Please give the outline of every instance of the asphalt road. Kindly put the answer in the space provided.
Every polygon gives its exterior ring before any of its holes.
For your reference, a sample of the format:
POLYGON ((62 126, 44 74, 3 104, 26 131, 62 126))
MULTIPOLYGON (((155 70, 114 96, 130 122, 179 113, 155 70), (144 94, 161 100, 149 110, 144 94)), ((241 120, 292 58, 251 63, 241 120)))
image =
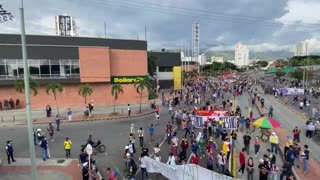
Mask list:
MULTIPOLYGON (((124 148, 128 142, 129 133, 131 124, 134 123, 137 131, 138 128, 143 127, 145 132, 145 142, 148 146, 150 153, 153 153, 153 148, 156 143, 162 144, 161 149, 162 162, 166 162, 169 154, 171 150, 171 146, 166 143, 163 143, 165 134, 165 126, 170 119, 167 108, 161 108, 160 115, 160 126, 155 127, 155 133, 154 138, 156 142, 150 144, 149 133, 149 128, 152 123, 155 123, 154 115, 149 115, 141 117, 120 120, 100 121, 61 124, 61 131, 54 133, 54 142, 49 142, 50 153, 52 158, 65 158, 65 153, 63 147, 63 142, 67 136, 73 143, 73 148, 71 152, 71 157, 77 159, 80 152, 80 146, 86 142, 89 134, 93 135, 93 138, 99 138, 106 147, 106 153, 98 154, 93 158, 98 161, 98 165, 102 171, 103 176, 107 167, 116 168, 118 169, 122 178, 125 178, 125 164, 122 158, 123 158, 124 148)), ((4 127, 0 129, 0 143, 4 147, 7 140, 12 140, 14 149, 14 156, 18 158, 26 158, 30 157, 29 154, 27 127, 25 126, 15 126, 13 127, 4 127)), ((138 163, 138 157, 141 151, 137 141, 136 145, 137 153, 133 156, 138 163)), ((47 125, 37 125, 33 127, 35 130, 39 128, 46 131, 47 125)), ((41 149, 36 146, 36 157, 41 159, 41 149)), ((199 163, 204 167, 206 167, 206 158, 203 158, 199 163)), ((155 177, 155 175, 150 175, 150 179, 167 179, 163 177, 155 177)), ((190 144, 187 156, 188 160, 190 160, 191 148, 191 142, 190 144)), ((181 140, 184 135, 184 132, 179 132, 177 137, 181 140)), ((5 155, 2 151, 1 156, 2 159, 6 159, 5 155)), ((140 173, 138 173, 137 178, 140 179, 140 173)), ((181 108, 185 108, 182 103, 181 108)), ((197 135, 198 130, 195 130, 197 135)))
MULTIPOLYGON (((251 138, 250 152, 249 155, 246 155, 246 163, 248 159, 247 158, 252 157, 254 161, 254 168, 255 166, 254 175, 254 179, 259 179, 259 172, 258 170, 259 160, 264 157, 262 156, 267 153, 267 149, 269 148, 270 150, 270 143, 262 142, 261 141, 259 153, 257 157, 254 156, 254 147, 253 145, 255 137, 258 136, 259 132, 257 128, 254 132, 250 134, 251 138)), ((243 93, 243 95, 238 97, 237 100, 238 104, 240 107, 243 115, 246 117, 248 116, 248 110, 249 106, 248 104, 248 100, 250 97, 247 93, 243 93)), ((243 137, 245 134, 245 132, 240 132, 239 130, 238 134, 237 151, 236 157, 237 159, 237 171, 240 167, 239 160, 239 153, 244 146, 243 143, 243 137)), ((276 155, 276 164, 279 168, 282 167, 283 163, 282 159, 279 155, 276 155)), ((253 114, 254 118, 259 118, 260 116, 255 106, 252 110, 253 110, 253 114)), ((246 170, 244 175, 238 175, 238 171, 237 174, 237 178, 243 179, 247 179, 246 172, 246 170)), ((278 175, 278 180, 280 177, 280 172, 278 175)))
POLYGON ((308 138, 305 136, 306 122, 304 119, 299 116, 298 116, 293 112, 287 108, 285 107, 272 96, 274 95, 264 95, 265 101, 265 105, 268 109, 272 104, 274 111, 274 118, 281 123, 281 125, 285 128, 289 130, 290 133, 297 125, 300 129, 301 129, 302 133, 300 137, 300 141, 304 144, 301 145, 308 144, 309 146, 310 151, 311 149, 311 155, 320 165, 320 155, 319 157, 320 152, 319 145, 312 139, 308 138))

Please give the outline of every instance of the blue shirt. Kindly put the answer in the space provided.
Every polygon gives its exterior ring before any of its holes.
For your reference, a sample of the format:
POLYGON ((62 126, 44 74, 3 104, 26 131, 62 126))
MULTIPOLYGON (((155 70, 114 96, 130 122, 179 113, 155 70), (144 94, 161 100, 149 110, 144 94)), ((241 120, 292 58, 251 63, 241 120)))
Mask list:
POLYGON ((154 133, 154 127, 150 127, 149 131, 150 129, 150 134, 153 135, 154 133))

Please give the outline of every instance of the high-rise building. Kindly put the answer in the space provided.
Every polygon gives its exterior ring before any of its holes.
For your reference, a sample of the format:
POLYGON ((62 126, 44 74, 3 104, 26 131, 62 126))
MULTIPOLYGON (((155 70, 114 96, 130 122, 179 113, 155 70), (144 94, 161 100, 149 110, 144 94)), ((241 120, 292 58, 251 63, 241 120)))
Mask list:
POLYGON ((76 36, 78 35, 77 30, 75 18, 71 16, 63 15, 57 15, 59 16, 55 16, 55 24, 56 34, 59 36, 76 36))
POLYGON ((198 59, 200 54, 199 53, 199 49, 200 33, 200 25, 198 21, 196 20, 192 25, 192 56, 194 59, 194 61, 198 61, 196 60, 198 59))
POLYGON ((198 61, 199 65, 205 65, 206 63, 206 55, 204 54, 202 54, 198 56, 198 61))
POLYGON ((307 56, 308 54, 308 43, 306 42, 299 42, 297 45, 296 43, 295 56, 307 56))
POLYGON ((235 47, 235 65, 241 67, 250 65, 249 64, 249 50, 246 45, 244 45, 240 43, 238 43, 235 47))

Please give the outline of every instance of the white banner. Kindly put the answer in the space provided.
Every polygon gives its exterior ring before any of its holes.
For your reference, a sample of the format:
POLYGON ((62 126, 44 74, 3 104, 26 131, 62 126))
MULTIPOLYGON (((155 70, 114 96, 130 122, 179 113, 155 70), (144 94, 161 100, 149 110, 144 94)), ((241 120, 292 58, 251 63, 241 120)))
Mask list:
POLYGON ((170 165, 151 159, 153 158, 146 157, 147 161, 146 162, 146 168, 148 172, 153 173, 160 173, 164 176, 170 180, 237 180, 237 179, 220 174, 209 170, 194 164, 178 165, 170 165))
POLYGON ((237 127, 237 121, 236 117, 232 116, 225 116, 221 117, 217 116, 196 116, 195 121, 194 123, 196 128, 202 128, 202 127, 207 120, 212 119, 215 121, 223 121, 222 128, 223 129, 236 129, 237 127))
POLYGON ((304 93, 304 89, 294 88, 279 88, 281 89, 277 89, 278 94, 280 94, 282 92, 283 95, 303 95, 304 93))

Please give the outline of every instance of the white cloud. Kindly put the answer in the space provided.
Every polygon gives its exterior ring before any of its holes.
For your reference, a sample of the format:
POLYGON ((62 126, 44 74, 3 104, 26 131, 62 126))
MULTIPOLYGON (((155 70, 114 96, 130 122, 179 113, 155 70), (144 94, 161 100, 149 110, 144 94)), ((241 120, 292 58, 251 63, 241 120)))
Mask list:
POLYGON ((291 24, 295 23, 302 24, 316 24, 320 22, 320 13, 319 8, 320 10, 320 5, 319 0, 289 0, 285 9, 288 12, 274 21, 276 21, 286 25, 287 24, 291 24))

